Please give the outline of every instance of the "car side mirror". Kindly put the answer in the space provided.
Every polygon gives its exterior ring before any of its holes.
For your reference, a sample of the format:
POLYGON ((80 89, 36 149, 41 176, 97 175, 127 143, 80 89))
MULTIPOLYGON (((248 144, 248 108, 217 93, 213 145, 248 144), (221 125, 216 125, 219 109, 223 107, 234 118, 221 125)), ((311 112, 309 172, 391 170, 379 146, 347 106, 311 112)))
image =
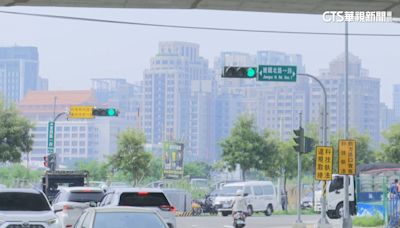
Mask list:
POLYGON ((55 213, 59 212, 63 210, 63 205, 61 204, 56 204, 52 205, 52 206, 55 213))
POLYGON ((98 204, 94 201, 90 201, 89 204, 90 207, 96 207, 97 205, 98 204))
POLYGON ((340 191, 338 190, 335 191, 336 194, 340 194, 340 191))
POLYGON ((246 198, 249 194, 250 193, 244 193, 244 195, 246 198))

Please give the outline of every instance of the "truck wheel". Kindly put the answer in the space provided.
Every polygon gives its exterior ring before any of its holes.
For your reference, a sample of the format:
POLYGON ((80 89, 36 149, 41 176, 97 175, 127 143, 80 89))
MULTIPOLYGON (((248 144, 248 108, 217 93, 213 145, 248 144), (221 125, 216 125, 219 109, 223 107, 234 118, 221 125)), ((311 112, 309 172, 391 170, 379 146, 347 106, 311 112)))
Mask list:
POLYGON ((221 213, 223 217, 224 216, 225 217, 229 215, 229 212, 222 211, 221 213))
POLYGON ((267 207, 266 211, 265 212, 266 217, 267 216, 271 216, 273 212, 272 204, 271 206, 270 203, 267 207))
POLYGON ((344 212, 343 211, 343 204, 342 202, 338 204, 335 211, 335 217, 338 218, 342 218, 344 212))
POLYGON ((250 204, 247 208, 247 216, 252 216, 253 212, 253 209, 251 205, 250 204))

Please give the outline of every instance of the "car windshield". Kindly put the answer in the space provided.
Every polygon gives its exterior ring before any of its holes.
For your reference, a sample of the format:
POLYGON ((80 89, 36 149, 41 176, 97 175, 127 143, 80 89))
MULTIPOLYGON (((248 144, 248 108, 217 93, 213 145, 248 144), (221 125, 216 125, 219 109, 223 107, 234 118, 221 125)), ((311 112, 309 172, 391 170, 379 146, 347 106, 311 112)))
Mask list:
POLYGON ((46 211, 51 210, 49 205, 46 199, 43 195, 36 193, 28 193, 10 192, 6 192, 4 193, 0 193, 0 211, 46 211))
POLYGON ((236 195, 237 190, 243 190, 243 187, 241 186, 224 186, 221 190, 219 195, 222 196, 232 196, 236 195))
POLYGON ((167 199, 163 193, 156 193, 140 192, 138 193, 125 193, 121 194, 119 206, 127 206, 148 207, 159 207, 163 205, 168 206, 170 205, 167 199))
POLYGON ((166 226, 161 220, 155 213, 146 213, 124 212, 101 212, 96 214, 94 222, 94 228, 114 228, 131 227, 133 223, 135 225, 133 227, 144 228, 166 228, 166 226))
POLYGON ((103 192, 71 192, 71 193, 69 196, 69 197, 68 201, 73 202, 92 202, 92 201, 96 202, 100 202, 104 194, 103 192))
POLYGON ((220 195, 221 190, 215 190, 211 192, 210 195, 211 196, 216 196, 220 195))

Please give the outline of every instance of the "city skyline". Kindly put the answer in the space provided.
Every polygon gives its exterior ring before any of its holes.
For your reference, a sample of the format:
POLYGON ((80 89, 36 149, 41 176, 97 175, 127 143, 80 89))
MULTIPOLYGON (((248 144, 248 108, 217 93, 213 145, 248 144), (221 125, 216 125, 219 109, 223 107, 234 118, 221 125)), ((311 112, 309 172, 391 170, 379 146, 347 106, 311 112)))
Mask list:
MULTIPOLYGON (((150 60, 151 64, 143 75, 143 81, 137 84, 133 84, 122 78, 91 78, 92 86, 84 91, 67 90, 31 91, 19 102, 18 107, 22 114, 29 119, 38 121, 34 134, 40 135, 35 140, 34 151, 35 159, 41 158, 43 152, 46 126, 53 113, 54 97, 57 97, 57 112, 67 109, 70 105, 89 104, 97 106, 114 107, 120 110, 118 121, 90 121, 82 125, 83 122, 60 122, 64 126, 58 131, 71 128, 77 129, 82 127, 82 137, 86 139, 89 135, 88 128, 98 129, 99 135, 89 140, 105 143, 100 148, 109 148, 108 152, 88 149, 89 141, 75 141, 68 131, 59 143, 58 150, 64 162, 82 156, 88 159, 102 159, 105 154, 114 154, 116 149, 116 135, 128 126, 144 129, 149 145, 156 146, 167 140, 180 140, 186 144, 186 159, 192 160, 215 161, 220 155, 219 141, 229 136, 238 116, 245 113, 254 115, 259 130, 269 129, 278 133, 280 139, 286 141, 291 140, 294 129, 298 127, 299 119, 298 112, 303 113, 302 118, 303 124, 320 122, 321 92, 316 83, 300 76, 295 83, 273 82, 258 83, 256 79, 228 79, 219 77, 221 65, 296 65, 298 73, 305 72, 307 67, 304 63, 302 55, 298 54, 270 51, 258 51, 254 54, 235 52, 222 52, 211 67, 208 60, 200 56, 200 44, 174 41, 175 42, 159 42, 158 51, 150 60), (80 101, 84 96, 88 99, 80 101), (82 92, 87 95, 80 96, 82 92)), ((365 67, 358 56, 349 53, 350 105, 350 127, 362 133, 368 133, 373 140, 373 145, 377 145, 380 140, 380 125, 385 130, 393 121, 387 106, 382 106, 379 99, 380 79, 373 77, 365 67)), ((344 55, 341 54, 332 59, 326 67, 320 69, 320 79, 328 90, 329 122, 330 133, 337 134, 344 127, 343 102, 344 55)), ((24 55, 18 56, 19 51, 24 47, 8 49, 3 50, 11 50, 8 55, 15 56, 13 61, 24 60, 24 55)), ((394 90, 393 96, 398 99, 394 90)), ((75 140, 78 134, 74 132, 75 140)))
MULTIPOLYGON (((191 30, 183 30, 115 25, 85 22, 78 25, 75 21, 70 21, 31 17, 0 14, 0 25, 4 31, 0 46, 11 46, 15 44, 23 46, 37 46, 40 50, 40 76, 50 79, 50 89, 80 89, 89 88, 91 78, 108 77, 126 78, 130 82, 135 82, 141 80, 144 70, 149 67, 149 60, 156 52, 158 42, 163 41, 175 40, 193 42, 200 45, 200 55, 205 57, 211 63, 222 51, 237 51, 253 54, 260 50, 269 50, 301 54, 307 67, 307 73, 318 74, 318 70, 328 65, 329 61, 344 51, 344 36, 317 36, 241 33, 191 30), (9 27, 8 20, 12 20, 15 27, 9 27), (48 42, 54 40, 60 40, 60 42, 48 42), (77 79, 81 83, 73 83, 77 79), (29 39, 24 34, 30 34, 29 39), (19 27, 26 29, 20 31, 19 27)), ((189 11, 171 10, 140 10, 45 8, 14 7, 14 11, 103 18, 106 11, 109 19, 158 23, 257 29, 298 31, 343 32, 345 27, 341 24, 325 24, 319 15, 306 15, 198 10, 189 11), (161 17, 166 19, 160 22, 157 18, 161 17), (276 21, 280 22, 278 27, 276 21)), ((388 88, 395 84, 399 83, 396 70, 391 66, 396 65, 396 59, 400 59, 400 53, 396 51, 396 38, 370 37, 362 37, 350 36, 349 43, 350 51, 361 58, 364 66, 370 70, 370 74, 381 79, 382 88, 388 88)), ((398 29, 398 24, 356 24, 350 23, 350 32, 369 33, 389 33, 398 29)), ((391 91, 387 89, 381 89, 381 100, 390 106, 392 105, 391 91)))

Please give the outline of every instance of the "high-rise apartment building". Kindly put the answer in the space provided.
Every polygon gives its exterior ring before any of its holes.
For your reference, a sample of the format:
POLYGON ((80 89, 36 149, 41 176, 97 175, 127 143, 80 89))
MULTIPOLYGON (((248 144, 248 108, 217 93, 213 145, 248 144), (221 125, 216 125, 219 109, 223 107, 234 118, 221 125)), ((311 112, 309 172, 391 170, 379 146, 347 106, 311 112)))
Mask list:
POLYGON ((36 47, 23 47, 16 46, 12 47, 0 47, 0 92, 5 100, 7 105, 18 102, 30 91, 38 90, 40 88, 38 85, 40 81, 38 74, 39 62, 38 51, 36 47))
MULTIPOLYGON (((380 95, 380 79, 369 77, 369 72, 362 68, 361 61, 357 56, 349 54, 349 128, 357 130, 362 133, 368 133, 372 138, 375 144, 379 143, 380 133, 379 125, 380 95)), ((345 130, 345 79, 344 75, 345 69, 344 53, 330 63, 329 69, 321 70, 319 78, 325 86, 328 94, 328 117, 329 131, 334 134, 345 130)), ((310 107, 311 119, 313 121, 319 122, 321 118, 322 92, 319 85, 315 82, 312 83, 310 107)))
POLYGON ((202 116, 204 114, 202 105, 209 104, 205 97, 209 97, 208 93, 212 92, 211 86, 206 86, 207 82, 202 81, 212 80, 212 75, 207 60, 199 56, 199 45, 185 42, 161 42, 159 45, 159 50, 157 55, 151 59, 150 68, 145 71, 144 76, 144 92, 143 103, 144 109, 143 126, 148 142, 152 144, 159 144, 166 140, 178 140, 184 142, 186 147, 185 151, 185 155, 187 159, 195 157, 200 158, 204 157, 203 154, 206 149, 202 149, 203 145, 195 142, 200 136, 193 137, 196 134, 202 134, 194 129, 196 125, 192 127, 191 124, 196 123, 191 118, 202 116), (203 113, 195 113, 199 111, 203 113))

